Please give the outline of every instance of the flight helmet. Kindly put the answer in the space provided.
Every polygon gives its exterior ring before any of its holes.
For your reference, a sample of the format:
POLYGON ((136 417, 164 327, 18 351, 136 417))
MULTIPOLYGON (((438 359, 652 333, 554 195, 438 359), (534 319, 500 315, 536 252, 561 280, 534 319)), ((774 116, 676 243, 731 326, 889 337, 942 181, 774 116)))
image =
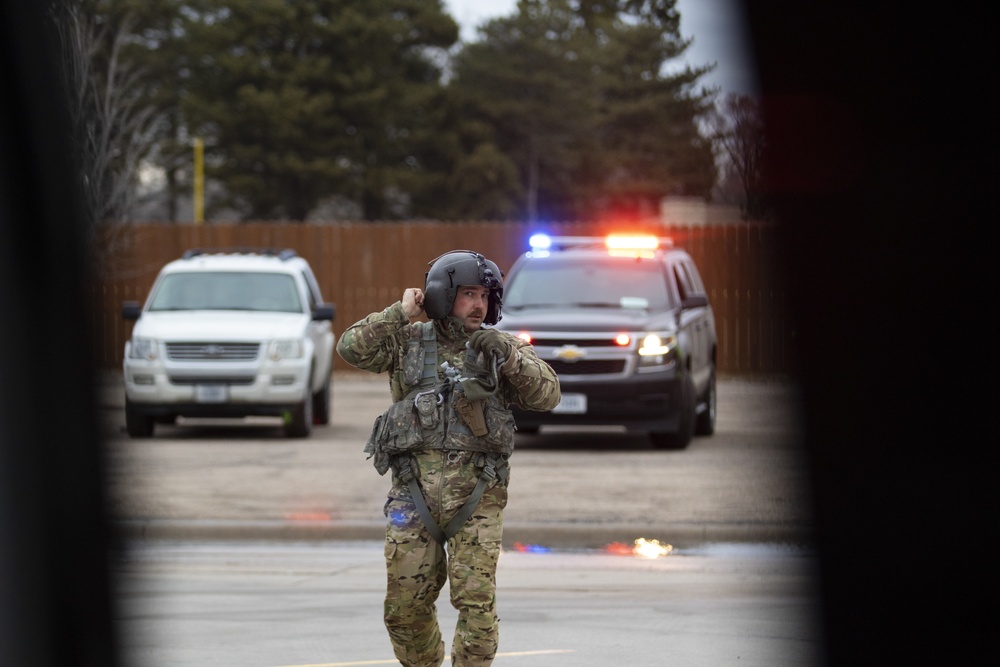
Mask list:
POLYGON ((489 289, 489 297, 487 311, 484 318, 485 324, 494 325, 501 319, 501 311, 503 291, 503 273, 495 263, 477 252, 466 250, 455 250, 444 254, 429 262, 430 268, 426 275, 424 293, 424 308, 428 317, 435 320, 443 319, 451 313, 459 285, 479 285, 489 289))

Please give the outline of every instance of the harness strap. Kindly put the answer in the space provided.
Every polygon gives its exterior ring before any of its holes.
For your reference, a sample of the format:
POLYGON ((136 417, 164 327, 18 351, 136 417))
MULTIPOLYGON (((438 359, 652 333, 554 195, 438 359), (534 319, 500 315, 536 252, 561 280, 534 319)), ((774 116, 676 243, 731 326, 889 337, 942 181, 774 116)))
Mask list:
POLYGON ((439 544, 444 545, 448 539, 431 514, 428 508, 418 481, 413 473, 409 457, 403 456, 397 458, 398 467, 397 472, 401 480, 407 483, 416 508, 423 524, 431 535, 439 544))
POLYGON ((444 528, 443 532, 447 538, 454 536, 468 520, 475 510, 482 496, 490 482, 498 477, 502 480, 506 479, 509 473, 509 468, 506 459, 500 459, 501 465, 497 465, 495 459, 491 457, 487 461, 474 489, 468 500, 463 505, 444 528))
POLYGON ((438 348, 436 332, 432 321, 421 326, 422 339, 422 343, 424 351, 424 361, 420 384, 422 385, 432 385, 436 383, 438 378, 438 373, 437 354, 438 348))
POLYGON ((432 537, 442 546, 462 528, 472 515, 490 482, 497 478, 504 482, 509 475, 509 466, 506 459, 489 457, 471 495, 444 528, 440 527, 431 514, 412 468, 409 457, 397 457, 397 473, 402 481, 406 482, 421 520, 432 537))

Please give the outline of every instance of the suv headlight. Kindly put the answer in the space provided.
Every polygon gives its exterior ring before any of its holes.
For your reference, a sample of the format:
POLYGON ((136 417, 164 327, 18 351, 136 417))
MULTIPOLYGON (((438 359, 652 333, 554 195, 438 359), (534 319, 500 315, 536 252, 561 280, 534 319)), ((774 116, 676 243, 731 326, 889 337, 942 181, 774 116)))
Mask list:
POLYGON ((155 361, 158 357, 158 348, 156 340, 147 338, 136 337, 132 339, 129 349, 128 357, 132 359, 143 359, 149 361, 155 361))
POLYGON ((268 357, 273 361, 280 361, 286 359, 300 358, 304 356, 304 346, 302 340, 298 339, 289 339, 287 340, 275 340, 270 343, 268 353, 268 357))
POLYGON ((677 338, 671 334, 662 334, 649 333, 642 339, 638 350, 640 367, 656 366, 669 364, 677 357, 677 338))

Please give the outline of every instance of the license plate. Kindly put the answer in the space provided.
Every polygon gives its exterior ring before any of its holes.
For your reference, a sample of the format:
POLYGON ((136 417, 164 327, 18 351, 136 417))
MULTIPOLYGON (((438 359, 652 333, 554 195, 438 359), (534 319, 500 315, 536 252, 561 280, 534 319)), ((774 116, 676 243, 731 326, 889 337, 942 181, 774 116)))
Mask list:
POLYGON ((584 414, 587 410, 587 396, 584 394, 572 394, 562 394, 560 402, 552 409, 552 413, 561 414, 584 414))
POLYGON ((228 401, 228 393, 226 385, 216 384, 210 385, 196 385, 194 395, 195 401, 199 403, 222 403, 228 401))

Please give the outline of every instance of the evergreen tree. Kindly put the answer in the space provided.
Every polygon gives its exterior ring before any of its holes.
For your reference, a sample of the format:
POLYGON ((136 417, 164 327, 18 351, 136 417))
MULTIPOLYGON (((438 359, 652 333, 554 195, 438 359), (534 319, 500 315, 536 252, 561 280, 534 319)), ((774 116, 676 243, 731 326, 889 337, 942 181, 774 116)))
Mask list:
MULTIPOLYGON (((501 154, 518 166, 521 188, 504 185, 509 197, 523 191, 523 200, 515 206, 519 216, 530 220, 572 216, 572 207, 566 207, 565 194, 570 187, 569 182, 591 143, 596 120, 596 100, 590 60, 593 47, 581 21, 565 0, 520 0, 516 15, 491 21, 481 28, 481 40, 464 47, 454 60, 453 93, 463 100, 470 112, 484 119, 494 131, 480 134, 480 143, 470 148, 479 163, 492 156, 480 169, 509 172, 511 163, 499 160, 501 154)), ((475 210, 479 198, 499 194, 489 190, 490 179, 478 178, 479 190, 471 187, 459 192, 475 210)), ((463 161, 462 167, 478 165, 470 156, 463 161)), ((514 208, 510 205, 495 202, 493 209, 514 208)))
POLYGON ((438 94, 440 69, 427 50, 448 47, 457 40, 457 26, 436 0, 202 0, 187 3, 180 15, 191 59, 182 107, 190 133, 206 136, 207 172, 224 185, 230 196, 225 203, 240 210, 245 218, 284 218, 301 220, 326 197, 341 193, 356 203, 365 219, 406 216, 404 185, 411 185, 413 165, 420 162, 414 150, 425 145, 431 115, 426 112, 438 94), (393 210, 393 192, 399 193, 393 210))
MULTIPOLYGON (((562 0, 520 0, 516 15, 492 21, 481 29, 481 40, 464 48, 456 57, 451 89, 494 129, 492 134, 483 138, 517 164, 524 193, 516 209, 525 218, 589 219, 609 213, 638 215, 656 212, 661 198, 669 193, 708 196, 716 177, 711 142, 699 132, 699 119, 709 110, 714 91, 695 90, 698 80, 709 68, 690 68, 668 75, 667 63, 681 56, 690 43, 679 36, 680 17, 672 0, 601 0, 585 3, 562 0)), ((460 197, 482 196, 470 191, 458 191, 460 197)), ((479 151, 479 145, 465 148, 470 152, 479 151)))
POLYGON ((86 8, 98 23, 128 27, 127 15, 136 18, 120 43, 120 55, 144 73, 130 82, 130 99, 157 112, 155 161, 166 171, 170 202, 189 192, 192 139, 205 138, 207 174, 224 195, 208 203, 208 214, 227 206, 246 219, 305 219, 332 198, 350 204, 361 218, 586 219, 610 213, 651 213, 665 194, 709 195, 715 175, 710 142, 699 133, 699 120, 711 103, 712 91, 695 90, 705 67, 667 74, 667 65, 686 50, 674 0, 521 0, 514 15, 492 21, 481 29, 481 39, 455 53, 447 85, 441 82, 446 50, 457 41, 457 27, 437 0, 63 0, 86 8))
POLYGON ((109 21, 117 21, 119 16, 133 16, 133 33, 126 49, 127 58, 142 69, 143 75, 135 84, 146 101, 158 110, 161 118, 154 149, 145 159, 163 171, 165 178, 165 191, 157 198, 162 199, 165 220, 175 221, 179 219, 179 201, 192 196, 193 174, 193 136, 189 133, 181 107, 181 101, 185 96, 191 68, 191 60, 188 36, 181 28, 180 13, 185 4, 184 0, 90 0, 100 7, 96 11, 104 14, 109 21))
POLYGON ((591 189, 598 189, 603 193, 601 205, 596 208, 626 215, 656 214, 661 199, 668 194, 709 197, 716 178, 712 142, 700 131, 700 121, 710 113, 714 91, 696 88, 698 79, 711 68, 688 68, 672 74, 667 73, 667 63, 682 55, 690 43, 679 36, 680 16, 674 8, 674 0, 643 2, 626 0, 620 3, 621 14, 614 19, 595 22, 594 29, 607 36, 607 47, 601 50, 601 119, 598 130, 603 172, 581 179, 591 189))

